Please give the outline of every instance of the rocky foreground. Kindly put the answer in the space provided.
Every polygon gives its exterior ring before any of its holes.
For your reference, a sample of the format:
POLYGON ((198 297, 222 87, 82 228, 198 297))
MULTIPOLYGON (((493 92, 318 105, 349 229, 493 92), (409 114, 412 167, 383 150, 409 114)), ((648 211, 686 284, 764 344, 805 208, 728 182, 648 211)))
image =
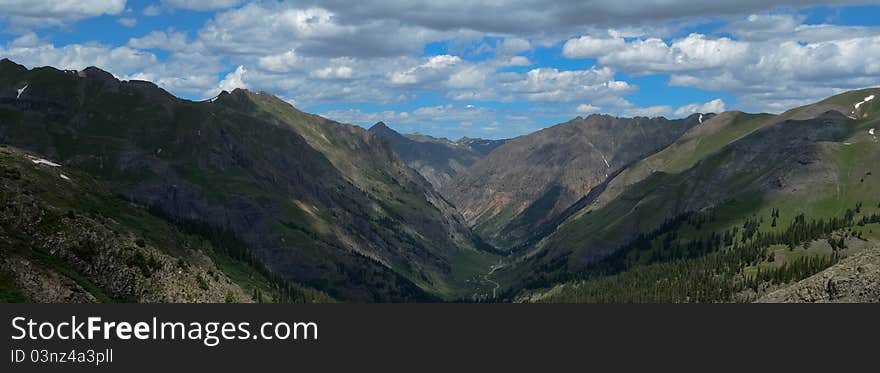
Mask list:
POLYGON ((756 301, 761 303, 880 303, 880 248, 874 248, 844 259, 839 263, 815 275, 804 280, 768 294, 756 301))

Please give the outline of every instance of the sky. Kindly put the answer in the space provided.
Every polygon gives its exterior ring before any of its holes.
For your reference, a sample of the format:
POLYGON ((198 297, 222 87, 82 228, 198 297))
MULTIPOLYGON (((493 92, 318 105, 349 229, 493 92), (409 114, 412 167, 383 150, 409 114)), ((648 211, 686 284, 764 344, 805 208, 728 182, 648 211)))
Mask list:
POLYGON ((241 88, 272 93, 300 109, 342 122, 367 126, 382 120, 397 131, 447 137, 510 138, 592 113, 677 118, 692 114, 735 110, 776 113, 851 89, 880 86, 880 1, 747 0, 731 1, 703 0, 503 0, 481 1, 449 0, 310 0, 288 1, 197 0, 0 0, 0 56, 30 67, 45 66, 78 70, 95 65, 123 79, 150 80, 181 98, 205 100, 224 90, 241 88))

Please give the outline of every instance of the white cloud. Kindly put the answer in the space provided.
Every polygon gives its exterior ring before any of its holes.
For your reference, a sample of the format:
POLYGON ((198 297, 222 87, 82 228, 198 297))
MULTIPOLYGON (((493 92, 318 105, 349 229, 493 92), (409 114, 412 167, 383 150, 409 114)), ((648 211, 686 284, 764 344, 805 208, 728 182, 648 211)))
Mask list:
POLYGON ((502 66, 509 66, 524 67, 534 65, 527 57, 521 56, 515 56, 503 62, 502 61, 502 66))
POLYGON ((671 75, 670 85, 696 87, 709 90, 733 92, 739 96, 739 103, 745 110, 778 112, 794 105, 809 103, 845 90, 880 85, 880 35, 870 36, 842 37, 835 40, 807 43, 795 40, 754 42, 749 45, 749 53, 738 63, 722 69, 710 69, 706 71, 685 71, 671 75))
POLYGON ((424 64, 421 66, 430 69, 441 69, 451 67, 456 65, 462 62, 461 58, 457 56, 447 55, 438 55, 432 57, 424 64))
POLYGON ((622 104, 629 107, 621 111, 621 115, 630 116, 657 117, 662 116, 674 118, 681 118, 698 113, 720 113, 726 110, 726 105, 722 99, 715 99, 705 103, 694 103, 675 108, 668 105, 661 105, 646 107, 636 107, 627 101, 624 101, 622 104))
POLYGON ((205 11, 223 9, 237 6, 242 0, 162 0, 162 4, 168 8, 177 9, 185 9, 201 11, 205 11))
POLYGON ((597 39, 586 37, 570 40, 565 44, 564 52, 567 57, 597 57, 600 64, 617 68, 636 74, 649 74, 661 72, 691 71, 718 68, 735 64, 747 55, 749 44, 735 41, 726 37, 713 39, 700 34, 691 34, 684 38, 675 40, 668 44, 659 38, 641 39, 626 43, 622 38, 612 39, 597 39))
POLYGON ((428 82, 434 82, 448 77, 453 68, 463 63, 462 59, 458 56, 446 55, 438 55, 429 58, 426 62, 417 66, 402 70, 392 72, 389 76, 390 83, 396 85, 413 85, 428 82))
POLYGON ((780 35, 789 35, 797 29, 802 26, 803 17, 789 14, 753 14, 743 19, 732 22, 727 28, 741 40, 765 40, 774 38, 780 35))
POLYGON ((437 30, 467 29, 484 33, 508 35, 569 34, 583 30, 584 26, 604 27, 624 25, 638 26, 672 20, 679 20, 692 17, 716 17, 737 16, 779 8, 799 8, 819 5, 828 6, 847 4, 870 3, 870 0, 749 0, 729 1, 707 0, 589 0, 498 0, 488 1, 454 0, 437 1, 427 0, 372 0, 361 6, 352 6, 351 1, 333 0, 312 0, 304 2, 304 6, 318 5, 338 14, 340 19, 367 23, 379 21, 388 21, 437 30))
POLYGON ((40 38, 32 31, 13 40, 4 46, 0 44, 0 55, 30 67, 51 66, 62 69, 79 70, 89 66, 96 66, 108 71, 121 79, 138 79, 151 81, 175 94, 201 97, 206 91, 217 87, 217 74, 229 68, 222 66, 220 56, 202 54, 199 47, 186 43, 185 34, 172 32, 154 32, 142 38, 131 39, 125 46, 115 47, 98 43, 71 44, 60 47, 40 38), (144 50, 152 48, 166 48, 174 51, 161 62, 154 54, 144 50))
POLYGON ((27 48, 32 47, 36 47, 42 44, 46 44, 46 42, 38 37, 36 33, 32 32, 29 32, 22 35, 15 39, 10 43, 10 47, 27 48))
POLYGON ((578 113, 585 114, 597 112, 601 109, 600 108, 596 106, 588 104, 581 104, 577 106, 576 110, 578 113))
MULTIPOLYGON (((293 49, 302 56, 325 57, 361 57, 380 58, 409 55, 422 50, 426 42, 438 40, 454 40, 461 35, 470 35, 474 40, 482 35, 471 31, 463 30, 440 31, 399 22, 392 19, 367 21, 348 18, 343 14, 317 6, 299 3, 256 2, 217 14, 199 31, 199 36, 207 48, 217 52, 239 55, 263 55, 281 53, 293 49)), ((347 11, 352 6, 346 6, 341 12, 347 11)))
POLYGON ((249 87, 244 80, 244 76, 248 71, 243 65, 239 65, 235 70, 227 74, 224 79, 220 81, 216 88, 207 91, 202 95, 207 98, 215 96, 222 91, 230 92, 237 88, 246 89, 249 87))
POLYGON ((624 38, 599 38, 588 36, 583 36, 579 38, 568 40, 563 46, 563 56, 570 58, 589 58, 602 56, 619 49, 625 45, 624 38))
POLYGON ((136 26, 137 23, 137 19, 129 17, 123 17, 118 19, 117 18, 117 22, 122 25, 130 28, 136 26))
POLYGON ((641 108, 634 108, 624 111, 624 115, 632 117, 654 117, 667 116, 671 114, 674 110, 671 106, 665 105, 656 105, 658 106, 653 106, 641 108))
POLYGON ((312 72, 310 76, 321 79, 348 79, 352 77, 353 73, 353 68, 346 66, 339 66, 335 67, 326 67, 312 72))
POLYGON ((409 120, 409 113, 405 112, 388 111, 368 113, 357 109, 350 109, 323 113, 321 115, 330 119, 345 123, 351 123, 365 125, 367 126, 381 121, 388 123, 402 123, 409 120))
POLYGON ((51 44, 39 42, 33 35, 27 34, 0 48, 0 55, 30 67, 51 66, 62 69, 80 70, 89 66, 97 66, 119 76, 137 72, 145 67, 158 63, 155 55, 125 46, 113 47, 97 43, 75 44, 57 47, 51 44))
POLYGON ((592 68, 585 70, 579 70, 561 71, 554 68, 537 68, 529 71, 524 74, 501 74, 499 85, 501 95, 510 95, 512 99, 522 99, 531 101, 567 102, 611 96, 621 96, 632 92, 634 88, 626 82, 614 80, 614 71, 608 68, 592 68))
POLYGON ((462 105, 444 104, 446 105, 426 106, 417 108, 409 112, 401 111, 364 112, 357 109, 352 109, 322 113, 321 115, 341 122, 368 125, 381 121, 388 123, 411 124, 460 122, 472 123, 494 117, 490 109, 469 105, 462 105))
POLYGON ((496 55, 503 56, 512 56, 528 51, 532 49, 532 45, 528 40, 520 38, 506 38, 495 48, 496 55))
POLYGON ((104 14, 117 15, 125 10, 125 0, 5 0, 0 2, 0 19, 7 18, 13 29, 22 30, 26 29, 60 25, 65 22, 98 16, 104 14))
POLYGON ((701 104, 696 103, 683 106, 675 110, 674 116, 679 117, 685 117, 697 113, 720 113, 725 111, 726 105, 724 101, 720 99, 717 99, 701 104))
POLYGON ((183 51, 190 48, 186 34, 182 32, 177 32, 171 31, 167 32, 161 31, 153 31, 143 37, 139 38, 133 38, 129 40, 128 45, 134 48, 143 49, 157 49, 171 51, 183 51))
MULTIPOLYGON (((140 12, 146 15, 172 12, 172 7, 198 10, 236 7, 218 12, 197 32, 156 31, 130 40, 123 48, 91 43, 57 47, 29 32, 1 47, 2 55, 27 64, 78 68, 96 64, 124 77, 151 80, 177 94, 200 96, 220 91, 220 86, 247 86, 276 93, 306 107, 329 103, 393 105, 411 101, 426 91, 454 102, 395 114, 409 117, 409 123, 424 119, 431 110, 438 117, 453 117, 452 113, 484 110, 464 105, 484 101, 536 103, 526 112, 482 111, 488 118, 474 119, 456 113, 474 128, 489 127, 489 122, 507 123, 513 118, 532 118, 532 124, 567 113, 606 112, 617 115, 679 116, 694 112, 723 111, 727 106, 720 100, 675 107, 666 105, 640 108, 624 99, 639 88, 615 77, 624 72, 630 75, 669 74, 669 84, 735 94, 738 109, 753 111, 777 111, 848 89, 880 84, 880 32, 878 28, 807 24, 795 13, 743 14, 780 5, 799 6, 797 1, 762 2, 749 0, 737 3, 710 1, 648 0, 632 5, 618 1, 557 1, 551 6, 541 6, 537 0, 479 2, 452 0, 443 2, 376 0, 363 7, 340 1, 206 1, 157 0, 140 12), (598 64, 565 71, 546 67, 523 69, 509 67, 533 66, 531 50, 558 47, 567 58, 596 58, 598 64), (734 14, 728 24, 705 34, 682 34, 698 20, 682 18, 691 15, 721 15, 734 14), (449 48, 445 55, 419 57, 429 42, 444 42, 449 48), (171 51, 161 62, 147 50, 171 51), (604 19, 615 19, 615 29, 607 31, 604 19), (682 21, 660 23, 645 21, 654 19, 682 21)), ((134 16, 112 7, 113 2, 64 1, 32 3, 57 12, 33 12, 29 9, 1 12, 6 18, 17 17, 49 25, 106 13, 126 18, 134 16), (76 4, 85 4, 80 11, 71 10, 76 4), (35 14, 29 18, 22 15, 26 11, 35 14)))
POLYGON ((474 65, 462 69, 450 75, 446 83, 449 87, 454 89, 469 88, 474 88, 482 86, 490 72, 485 67, 474 65))
POLYGON ((145 16, 153 17, 161 14, 161 8, 154 4, 148 6, 143 9, 142 14, 145 16))
POLYGON ((290 71, 297 67, 301 60, 294 50, 290 50, 285 52, 277 54, 260 57, 258 60, 258 66, 269 71, 282 73, 290 71))
MULTIPOLYGON (((694 87, 706 90, 730 92, 738 96, 738 108, 743 110, 778 112, 793 106, 816 101, 845 90, 880 85, 880 29, 873 27, 820 24, 802 24, 803 16, 774 14, 769 15, 751 15, 722 28, 738 39, 691 34, 686 37, 667 41, 657 38, 639 38, 628 41, 611 31, 604 37, 601 32, 567 41, 563 47, 563 54, 570 58, 595 57, 599 65, 635 75, 670 73, 669 85, 694 87)), ((663 108, 653 108, 649 112, 659 112, 663 108)))

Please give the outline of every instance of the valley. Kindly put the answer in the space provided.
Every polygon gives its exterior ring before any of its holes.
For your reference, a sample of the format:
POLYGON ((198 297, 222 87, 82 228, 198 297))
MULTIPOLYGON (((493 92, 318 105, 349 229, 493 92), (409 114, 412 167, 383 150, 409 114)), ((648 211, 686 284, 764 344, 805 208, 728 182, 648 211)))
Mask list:
POLYGON ((751 302, 761 300, 845 301, 863 293, 851 286, 875 286, 869 281, 856 280, 859 266, 873 268, 880 239, 880 144, 877 139, 880 88, 851 91, 778 114, 737 112, 697 113, 678 119, 589 115, 508 140, 450 139, 399 133, 381 121, 368 129, 305 113, 270 93, 235 89, 204 102, 177 98, 151 82, 119 79, 95 67, 77 71, 24 67, 6 59, 0 61, 0 271, 0 296, 5 301, 66 302, 458 302, 671 303, 751 302), (817 294, 815 282, 842 277, 840 294, 817 294))

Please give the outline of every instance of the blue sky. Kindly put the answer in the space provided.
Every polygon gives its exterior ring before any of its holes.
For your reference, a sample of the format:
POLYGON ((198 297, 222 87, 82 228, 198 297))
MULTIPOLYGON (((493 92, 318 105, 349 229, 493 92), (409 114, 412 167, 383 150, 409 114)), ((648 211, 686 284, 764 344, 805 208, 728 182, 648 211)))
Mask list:
POLYGON ((76 70, 95 64, 122 79, 150 79, 176 95, 198 101, 236 87, 271 92, 303 110, 345 122, 368 126, 380 120, 399 130, 454 138, 463 137, 510 138, 590 113, 676 117, 727 110, 778 112, 850 89, 880 85, 880 6, 871 1, 742 1, 736 6, 714 1, 645 0, 632 2, 608 1, 496 1, 488 4, 458 0, 442 1, 366 0, 356 7, 345 1, 139 0, 87 0, 71 2, 0 0, 0 55, 30 67, 47 65, 76 70))

